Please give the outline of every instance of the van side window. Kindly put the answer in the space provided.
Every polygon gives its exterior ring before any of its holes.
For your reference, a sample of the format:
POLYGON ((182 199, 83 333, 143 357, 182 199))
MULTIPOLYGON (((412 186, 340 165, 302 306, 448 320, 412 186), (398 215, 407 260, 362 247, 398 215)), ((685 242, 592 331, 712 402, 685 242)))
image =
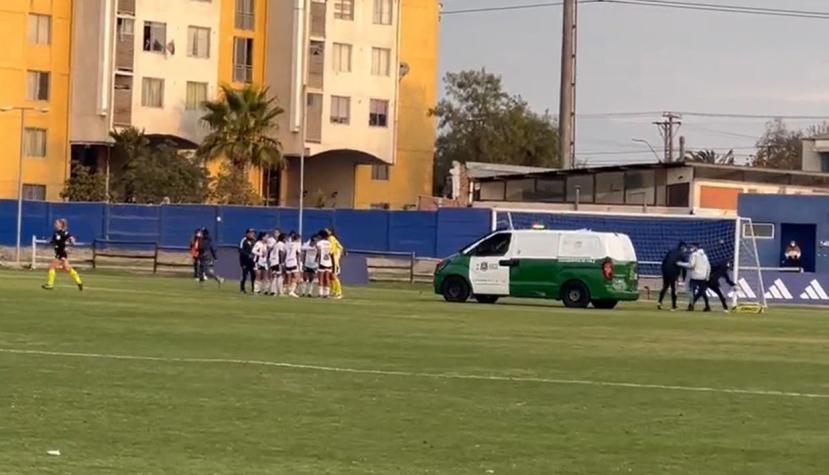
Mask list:
POLYGON ((602 257, 606 254, 602 248, 601 240, 596 236, 573 234, 563 235, 561 240, 560 257, 571 258, 593 258, 602 257))
POLYGON ((481 257, 498 257, 503 256, 508 252, 511 240, 511 234, 507 233, 502 233, 491 236, 490 238, 483 241, 471 251, 470 255, 481 257))

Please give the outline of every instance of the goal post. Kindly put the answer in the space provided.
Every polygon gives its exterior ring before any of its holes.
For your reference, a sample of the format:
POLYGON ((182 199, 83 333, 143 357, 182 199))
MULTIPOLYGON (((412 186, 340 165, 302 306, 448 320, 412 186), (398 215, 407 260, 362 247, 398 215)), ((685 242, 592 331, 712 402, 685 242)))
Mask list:
POLYGON ((738 312, 757 313, 763 312, 767 308, 766 291, 760 263, 756 237, 751 219, 739 217, 736 222, 733 279, 737 286, 733 289, 732 300, 732 305, 738 312))

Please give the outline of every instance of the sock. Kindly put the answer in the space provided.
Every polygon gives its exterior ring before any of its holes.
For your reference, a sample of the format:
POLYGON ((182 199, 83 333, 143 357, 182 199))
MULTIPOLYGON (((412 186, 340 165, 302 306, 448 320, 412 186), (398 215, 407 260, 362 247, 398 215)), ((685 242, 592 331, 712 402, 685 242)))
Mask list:
POLYGON ((254 283, 254 293, 258 293, 257 294, 261 292, 262 285, 262 281, 260 280, 255 280, 254 283))
POLYGON ((331 291, 332 291, 334 295, 341 295, 342 293, 342 288, 340 280, 337 276, 332 279, 331 291))
POLYGON ((50 268, 47 274, 47 285, 51 287, 52 286, 53 286, 55 281, 56 273, 55 269, 50 268))
POLYGON ((284 281, 282 277, 280 276, 275 279, 275 284, 276 288, 275 293, 278 295, 283 295, 284 293, 284 281))
POLYGON ((296 282, 292 282, 289 286, 289 293, 292 294, 296 294, 297 287, 297 283, 296 282))
POLYGON ((82 281, 79 275, 76 270, 73 267, 69 272, 70 275, 76 285, 81 285, 82 281))

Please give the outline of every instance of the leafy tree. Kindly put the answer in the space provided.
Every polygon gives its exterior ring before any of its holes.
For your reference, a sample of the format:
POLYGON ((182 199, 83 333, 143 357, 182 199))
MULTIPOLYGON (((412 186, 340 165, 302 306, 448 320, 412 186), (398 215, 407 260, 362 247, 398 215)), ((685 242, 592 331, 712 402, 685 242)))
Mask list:
POLYGON ((713 150, 706 150, 690 151, 686 153, 685 160, 689 161, 712 164, 727 165, 735 165, 735 158, 733 149, 724 154, 720 154, 713 150))
POLYGON ((222 204, 251 205, 261 204, 261 199, 250 184, 247 171, 236 168, 230 162, 223 163, 219 175, 215 178, 210 195, 212 200, 217 203, 222 204))
POLYGON ((209 174, 201 159, 191 154, 180 153, 171 142, 152 146, 142 131, 132 128, 128 128, 121 131, 115 131, 110 134, 115 141, 114 152, 123 164, 113 184, 113 196, 120 201, 143 203, 160 203, 166 199, 173 203, 203 203, 208 196, 210 181, 209 174))
POLYGON ((445 76, 446 96, 430 113, 438 118, 439 135, 436 143, 437 153, 434 176, 436 187, 441 187, 453 161, 463 163, 472 161, 555 168, 559 166, 559 137, 555 121, 548 113, 540 114, 534 113, 520 96, 513 96, 504 91, 500 77, 481 69, 450 73, 445 76))
POLYGON ((766 168, 795 170, 801 168, 802 154, 802 140, 804 133, 799 130, 790 130, 782 120, 776 119, 766 124, 766 129, 763 135, 757 142, 757 152, 752 161, 752 166, 766 168))
POLYGON ((102 174, 98 172, 92 172, 86 167, 82 165, 73 165, 70 180, 67 180, 60 195, 64 199, 70 201, 101 202, 107 200, 106 191, 106 177, 102 174))
POLYGON ((276 119, 284 111, 276 103, 276 99, 268 96, 268 89, 250 85, 238 90, 228 85, 221 85, 221 99, 202 103, 206 113, 200 120, 211 130, 199 148, 198 154, 208 160, 227 158, 233 167, 240 171, 247 171, 251 166, 260 167, 281 167, 283 163, 280 142, 274 138, 277 128, 276 119))

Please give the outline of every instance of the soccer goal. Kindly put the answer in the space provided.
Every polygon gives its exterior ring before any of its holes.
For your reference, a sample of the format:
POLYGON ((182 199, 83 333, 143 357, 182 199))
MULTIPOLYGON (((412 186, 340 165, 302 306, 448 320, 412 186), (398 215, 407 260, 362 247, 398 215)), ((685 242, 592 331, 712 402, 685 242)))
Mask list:
POLYGON ((766 291, 759 259, 759 254, 757 248, 757 241, 752 220, 748 218, 737 218, 736 240, 733 277, 734 281, 737 285, 732 291, 732 306, 737 312, 748 313, 763 313, 767 307, 766 291))
POLYGON ((661 277, 661 261, 668 249, 675 248, 680 242, 701 244, 713 265, 731 264, 736 286, 730 293, 733 304, 743 310, 766 308, 765 291, 758 257, 756 241, 750 219, 742 218, 660 214, 506 209, 492 209, 492 229, 527 229, 540 228, 560 230, 587 230, 628 234, 633 243, 637 254, 640 275, 646 277, 661 277))

